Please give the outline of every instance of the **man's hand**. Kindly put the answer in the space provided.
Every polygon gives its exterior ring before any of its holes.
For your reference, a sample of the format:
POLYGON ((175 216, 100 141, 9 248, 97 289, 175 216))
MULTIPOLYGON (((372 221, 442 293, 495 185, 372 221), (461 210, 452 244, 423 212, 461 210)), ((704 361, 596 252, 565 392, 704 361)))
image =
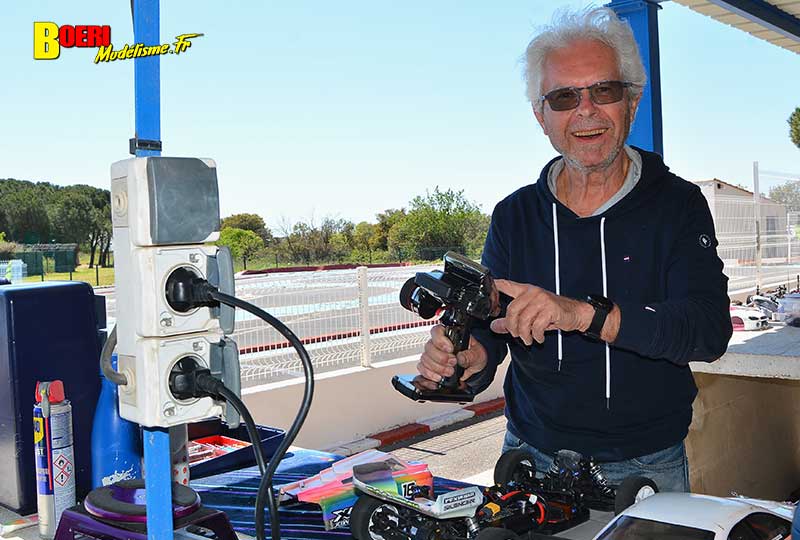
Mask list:
POLYGON ((426 343, 417 368, 422 377, 418 379, 418 383, 428 389, 432 390, 436 389, 442 378, 450 376, 454 374, 456 362, 464 368, 464 372, 460 380, 464 381, 474 374, 480 371, 486 366, 488 358, 485 348, 471 336, 468 349, 458 353, 457 357, 452 354, 453 345, 445 335, 443 326, 438 324, 431 328, 431 337, 426 343))
POLYGON ((533 285, 523 284, 508 280, 496 279, 495 283, 499 291, 514 298, 507 308, 505 317, 492 321, 491 328, 495 333, 508 333, 515 337, 519 337, 527 345, 531 345, 534 340, 539 343, 544 342, 544 331, 559 329, 563 331, 585 331, 591 323, 595 309, 587 303, 555 294, 533 285))

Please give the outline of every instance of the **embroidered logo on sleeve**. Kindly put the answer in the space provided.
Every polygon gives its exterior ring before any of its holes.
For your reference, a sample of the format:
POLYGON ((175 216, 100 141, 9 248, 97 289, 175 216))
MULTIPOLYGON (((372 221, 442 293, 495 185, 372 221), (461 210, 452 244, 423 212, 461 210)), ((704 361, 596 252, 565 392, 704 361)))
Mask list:
POLYGON ((712 245, 712 241, 709 235, 708 235, 704 233, 699 235, 699 243, 701 247, 706 248, 710 248, 712 245))

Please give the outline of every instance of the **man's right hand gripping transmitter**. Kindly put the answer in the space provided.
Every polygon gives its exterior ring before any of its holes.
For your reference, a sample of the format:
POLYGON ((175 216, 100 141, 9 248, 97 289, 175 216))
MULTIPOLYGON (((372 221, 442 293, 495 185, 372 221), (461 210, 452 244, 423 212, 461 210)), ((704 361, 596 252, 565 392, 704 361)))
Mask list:
MULTIPOLYGON (((499 316, 501 312, 500 295, 487 268, 455 252, 447 252, 444 257, 444 271, 420 272, 406 282, 400 291, 400 302, 403 307, 416 313, 425 320, 441 314, 439 321, 445 328, 445 334, 452 343, 454 356, 468 348, 472 326, 476 322, 499 316)), ((459 402, 471 402, 476 393, 460 380, 464 372, 463 366, 456 364, 454 374, 439 381, 437 388, 433 390, 426 388, 421 375, 395 375, 392 380, 393 387, 405 396, 418 401, 459 402)))

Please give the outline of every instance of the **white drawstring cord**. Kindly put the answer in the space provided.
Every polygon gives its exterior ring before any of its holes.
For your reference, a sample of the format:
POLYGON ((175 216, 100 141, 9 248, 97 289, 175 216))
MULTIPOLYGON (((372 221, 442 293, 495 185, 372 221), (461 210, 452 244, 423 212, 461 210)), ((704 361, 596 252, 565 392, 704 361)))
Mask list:
MULTIPOLYGON (((602 266, 603 294, 604 298, 608 296, 607 285, 606 251, 605 248, 605 238, 604 229, 605 217, 602 217, 600 223, 601 256, 602 266)), ((607 409, 610 409, 610 399, 611 389, 610 391, 611 379, 610 346, 606 341, 605 345, 606 359, 606 389, 605 387, 606 403, 607 409)))
MULTIPOLYGON (((553 223, 553 237, 555 253, 555 291, 556 295, 560 295, 560 272, 559 251, 558 230, 557 207, 556 202, 552 203, 553 223)), ((560 372, 562 363, 563 353, 562 334, 560 329, 557 330, 558 366, 558 371, 560 372)))

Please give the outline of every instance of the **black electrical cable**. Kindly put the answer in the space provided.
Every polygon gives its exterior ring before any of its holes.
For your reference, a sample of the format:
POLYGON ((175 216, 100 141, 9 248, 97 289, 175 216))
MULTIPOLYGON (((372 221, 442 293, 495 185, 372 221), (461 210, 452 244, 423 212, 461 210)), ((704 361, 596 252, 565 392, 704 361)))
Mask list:
POLYGON ((274 328, 290 342, 297 352, 301 360, 305 376, 305 388, 301 406, 295 419, 270 461, 266 471, 262 476, 259 486, 255 508, 255 529, 258 540, 265 540, 264 508, 265 500, 269 507, 272 540, 280 540, 280 528, 277 503, 273 490, 272 483, 273 477, 278 465, 295 438, 307 415, 310 408, 314 388, 313 367, 308 353, 299 338, 279 320, 260 308, 245 301, 218 291, 209 285, 205 292, 218 302, 224 303, 244 310, 263 320, 274 328))
POLYGON ((260 441, 260 439, 255 422, 246 406, 234 392, 225 386, 222 381, 212 376, 208 370, 201 370, 206 372, 198 375, 196 379, 196 390, 200 390, 200 393, 194 393, 195 397, 211 396, 216 399, 222 398, 232 405, 240 415, 244 421, 247 432, 253 447, 256 461, 262 476, 266 473, 266 463, 260 441))
POLYGON ((249 411, 244 404, 234 392, 222 385, 218 393, 238 411, 244 422, 253 447, 257 464, 262 478, 266 473, 267 467, 260 441, 260 437, 255 423, 249 411))
POLYGON ((100 357, 100 365, 101 371, 106 379, 116 385, 127 385, 128 381, 126 376, 113 369, 111 362, 111 357, 114 349, 117 343, 117 328, 116 324, 108 336, 103 346, 100 357))

